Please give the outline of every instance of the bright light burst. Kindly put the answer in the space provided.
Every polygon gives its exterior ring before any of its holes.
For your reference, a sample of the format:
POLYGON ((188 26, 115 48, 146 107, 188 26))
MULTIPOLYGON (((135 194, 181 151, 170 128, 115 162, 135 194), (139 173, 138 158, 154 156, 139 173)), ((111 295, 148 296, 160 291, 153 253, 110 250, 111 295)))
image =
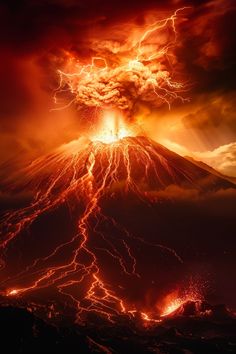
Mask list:
POLYGON ((131 127, 127 125, 121 113, 113 110, 107 110, 103 112, 103 116, 99 126, 99 123, 95 134, 91 134, 91 140, 94 141, 98 141, 109 144, 109 143, 113 143, 126 137, 130 136, 134 136, 134 131, 132 131, 131 127))

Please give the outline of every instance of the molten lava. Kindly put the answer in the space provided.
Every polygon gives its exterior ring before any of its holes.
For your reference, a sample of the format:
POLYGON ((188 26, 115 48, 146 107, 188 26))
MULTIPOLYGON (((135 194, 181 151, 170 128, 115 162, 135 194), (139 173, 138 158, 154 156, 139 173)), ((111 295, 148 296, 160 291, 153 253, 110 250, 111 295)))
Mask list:
POLYGON ((185 303, 185 300, 180 298, 175 298, 177 299, 173 299, 170 303, 171 304, 168 304, 161 315, 162 317, 167 316, 175 312, 181 305, 185 303))

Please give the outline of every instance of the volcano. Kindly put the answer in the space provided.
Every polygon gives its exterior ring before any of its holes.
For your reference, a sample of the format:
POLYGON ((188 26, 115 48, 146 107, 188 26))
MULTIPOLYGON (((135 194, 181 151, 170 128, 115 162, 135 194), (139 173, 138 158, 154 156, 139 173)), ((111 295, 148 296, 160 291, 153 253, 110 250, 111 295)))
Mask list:
MULTIPOLYGON (((187 193, 196 198, 220 190, 235 189, 234 184, 202 168, 144 136, 122 138, 108 144, 97 140, 92 141, 87 138, 80 138, 62 146, 54 152, 38 159, 18 173, 17 182, 8 181, 8 188, 13 194, 23 190, 30 191, 33 197, 26 206, 9 212, 3 217, 1 245, 3 270, 6 277, 1 284, 1 294, 13 298, 24 297, 28 302, 36 300, 45 304, 45 298, 53 298, 55 303, 67 301, 76 309, 77 319, 95 313, 111 320, 116 316, 122 314, 133 315, 140 307, 140 299, 144 298, 146 292, 158 277, 162 278, 166 268, 171 276, 176 276, 176 269, 182 267, 183 259, 176 250, 176 242, 167 238, 172 231, 165 229, 175 225, 176 207, 173 215, 171 202, 178 196, 187 193), (167 199, 167 216, 163 217, 163 203, 167 199), (17 256, 16 250, 20 250, 21 257, 17 256)), ((144 319, 149 317, 142 311, 144 319)), ((182 235, 188 235, 185 230, 182 235)))
POLYGON ((29 167, 21 171, 26 175, 28 186, 34 187, 36 182, 39 188, 46 191, 51 182, 50 191, 51 195, 55 195, 65 191, 69 192, 72 188, 79 189, 79 182, 87 177, 91 173, 92 177, 91 181, 94 189, 98 189, 102 187, 102 194, 108 194, 112 191, 131 191, 135 192, 139 191, 143 195, 151 191, 158 191, 163 190, 171 185, 176 185, 185 188, 193 188, 203 192, 215 190, 222 188, 234 188, 234 184, 228 181, 227 177, 221 176, 215 171, 204 165, 198 166, 196 162, 182 157, 150 139, 143 136, 136 137, 126 137, 110 143, 105 143, 98 141, 91 141, 85 138, 78 139, 62 146, 53 153, 32 162, 29 167))

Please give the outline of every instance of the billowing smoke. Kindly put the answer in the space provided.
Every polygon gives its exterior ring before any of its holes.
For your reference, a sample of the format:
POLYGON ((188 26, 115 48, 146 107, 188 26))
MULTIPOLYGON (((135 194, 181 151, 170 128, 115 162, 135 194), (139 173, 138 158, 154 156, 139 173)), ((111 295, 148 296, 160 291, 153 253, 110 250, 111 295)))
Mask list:
POLYGON ((164 103, 170 105, 172 101, 177 99, 184 100, 184 91, 186 91, 186 85, 181 81, 179 73, 175 71, 176 61, 174 51, 177 41, 176 21, 177 17, 183 9, 178 9, 172 16, 145 26, 136 36, 136 38, 129 38, 124 43, 114 42, 109 40, 98 42, 93 42, 93 51, 97 54, 90 59, 88 63, 83 63, 72 57, 67 64, 65 69, 59 70, 60 78, 60 86, 55 97, 57 100, 59 93, 69 90, 72 93, 74 102, 79 106, 98 107, 102 108, 107 107, 114 107, 126 111, 130 116, 137 102, 147 103, 149 105, 158 106, 164 103))

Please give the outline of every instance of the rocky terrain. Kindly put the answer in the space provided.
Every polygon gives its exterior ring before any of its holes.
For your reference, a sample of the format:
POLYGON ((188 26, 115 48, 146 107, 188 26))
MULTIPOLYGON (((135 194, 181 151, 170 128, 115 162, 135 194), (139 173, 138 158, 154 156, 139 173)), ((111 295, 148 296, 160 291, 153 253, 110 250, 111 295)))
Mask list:
POLYGON ((117 324, 109 324, 98 319, 97 324, 93 324, 84 326, 74 324, 70 326, 56 325, 50 324, 37 317, 32 313, 25 309, 6 306, 0 308, 1 334, 2 353, 81 353, 151 353, 202 354, 235 353, 236 347, 236 317, 223 305, 212 306, 204 302, 187 302, 170 315, 165 317, 160 323, 143 325, 138 318, 132 320, 118 319, 117 324))

